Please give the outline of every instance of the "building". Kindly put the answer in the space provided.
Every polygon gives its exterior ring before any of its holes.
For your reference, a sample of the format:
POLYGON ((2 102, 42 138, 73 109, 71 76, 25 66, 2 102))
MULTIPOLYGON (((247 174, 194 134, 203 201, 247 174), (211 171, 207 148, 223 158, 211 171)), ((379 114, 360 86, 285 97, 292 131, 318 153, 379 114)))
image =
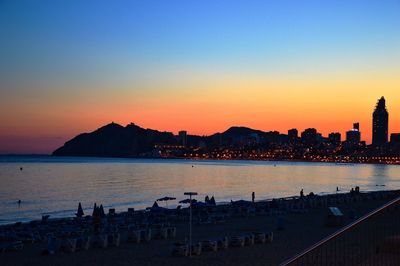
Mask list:
POLYGON ((352 145, 359 145, 359 144, 361 141, 361 134, 360 130, 359 123, 357 122, 353 124, 353 129, 349 131, 346 132, 346 140, 347 144, 352 145))
POLYGON ((187 144, 187 131, 182 131, 184 130, 180 131, 179 130, 178 137, 179 135, 179 140, 181 144, 181 145, 186 146, 187 144))
POLYGON ((400 156, 400 133, 392 133, 390 136, 390 150, 392 155, 400 156))
POLYGON ((341 142, 341 134, 337 132, 333 132, 328 135, 329 142, 335 145, 339 145, 341 142))
POLYGON ((378 102, 373 113, 373 121, 372 144, 375 146, 379 146, 387 144, 388 138, 388 113, 386 109, 385 100, 386 99, 382 96, 378 101, 378 102))
POLYGON ((317 142, 318 134, 316 129, 314 128, 309 128, 305 130, 301 133, 301 138, 303 142, 307 145, 315 145, 317 142))
POLYGON ((392 133, 390 137, 390 141, 392 145, 393 144, 399 145, 400 143, 400 133, 392 133))
POLYGON ((357 145, 361 142, 361 139, 360 132, 355 130, 351 130, 346 132, 346 141, 348 144, 357 145))
POLYGON ((298 130, 294 128, 289 130, 288 131, 288 137, 290 141, 294 141, 298 139, 298 130))

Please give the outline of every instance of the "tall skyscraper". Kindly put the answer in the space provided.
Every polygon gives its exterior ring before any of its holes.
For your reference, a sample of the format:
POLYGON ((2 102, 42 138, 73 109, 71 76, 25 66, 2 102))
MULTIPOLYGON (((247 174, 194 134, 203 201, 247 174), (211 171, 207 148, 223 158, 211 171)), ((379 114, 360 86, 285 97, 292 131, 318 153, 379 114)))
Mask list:
POLYGON ((183 131, 179 131, 178 134, 181 145, 186 146, 187 144, 187 131, 181 130, 183 131))
POLYGON ((386 109, 385 100, 386 99, 382 96, 378 101, 378 102, 373 113, 373 134, 372 143, 373 145, 378 146, 386 144, 388 140, 388 113, 386 109))

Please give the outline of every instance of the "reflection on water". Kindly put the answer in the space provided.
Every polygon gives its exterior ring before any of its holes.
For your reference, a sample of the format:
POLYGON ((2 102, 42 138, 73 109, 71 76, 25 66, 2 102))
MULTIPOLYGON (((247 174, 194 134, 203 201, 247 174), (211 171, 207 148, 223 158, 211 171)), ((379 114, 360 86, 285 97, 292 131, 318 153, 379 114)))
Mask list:
MULTIPOLYGON (((52 217, 72 216, 80 201, 88 214, 94 203, 102 203, 106 208, 114 207, 118 210, 125 210, 129 207, 140 209, 150 206, 155 199, 165 196, 173 196, 183 200, 184 191, 198 191, 198 198, 203 199, 205 195, 215 195, 218 202, 242 199, 251 199, 251 192, 256 192, 256 200, 260 199, 298 195, 302 187, 306 193, 334 192, 337 186, 342 190, 348 190, 357 185, 363 190, 398 189, 400 184, 400 167, 388 165, 337 164, 290 162, 215 161, 155 160, 75 158, 29 157, 0 157, 0 223, 12 222, 18 220, 38 219, 44 213, 50 213, 52 217), (23 200, 19 207, 17 203, 19 199, 23 200)), ((178 203, 173 201, 167 204, 172 207, 178 203)))

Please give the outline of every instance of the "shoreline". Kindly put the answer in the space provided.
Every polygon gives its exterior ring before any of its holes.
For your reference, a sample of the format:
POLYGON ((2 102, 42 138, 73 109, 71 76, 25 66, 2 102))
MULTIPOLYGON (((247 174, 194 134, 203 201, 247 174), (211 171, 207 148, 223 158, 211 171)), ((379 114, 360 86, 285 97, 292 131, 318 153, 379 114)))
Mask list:
MULTIPOLYGON (((400 162, 392 163, 384 162, 380 162, 376 161, 372 162, 346 161, 331 161, 315 160, 293 159, 264 159, 244 158, 222 159, 217 158, 187 157, 152 157, 136 156, 132 157, 118 156, 72 156, 64 155, 42 154, 0 154, 0 157, 12 157, 16 158, 21 157, 27 157, 38 158, 42 157, 47 158, 52 158, 91 159, 123 159, 130 160, 128 159, 137 160, 167 160, 190 161, 212 161, 219 162, 228 161, 232 161, 267 162, 291 162, 298 163, 296 162, 305 163, 322 163, 340 165, 400 165, 400 162)), ((391 156, 383 156, 383 158, 388 157, 393 157, 391 156)))
MULTIPOLYGON (((270 203, 274 201, 284 202, 287 201, 295 201, 300 199, 302 197, 293 195, 293 196, 282 197, 272 198, 266 198, 255 201, 253 205, 270 203)), ((332 197, 350 195, 350 192, 340 190, 335 193, 328 192, 324 192, 314 193, 314 196, 319 198, 332 197)), ((31 223, 42 222, 39 218, 26 221, 21 221, 13 222, 5 224, 0 224, 0 229, 7 227, 12 226, 16 224, 27 225, 31 223)), ((49 215, 48 222, 68 221, 73 220, 77 217, 74 216, 68 216, 51 218, 51 214, 47 213, 43 213, 42 216, 49 215)), ((360 194, 366 195, 364 194, 384 193, 400 193, 400 189, 395 190, 377 190, 361 191, 360 194)), ((226 201, 222 201, 220 202, 216 202, 216 208, 225 208, 231 206, 232 202, 226 201)), ((145 209, 134 209, 135 213, 139 213, 144 214, 149 213, 149 206, 145 209)), ((124 215, 129 211, 123 211, 121 212, 116 212, 117 215, 124 215)), ((175 211, 177 208, 163 208, 169 211, 175 211)), ((250 201, 245 200, 237 200, 233 202, 242 201, 253 203, 250 201)), ((305 199, 311 195, 304 195, 305 199)), ((189 207, 185 207, 181 210, 189 209, 189 207)), ((87 215, 84 217, 88 217, 92 215, 87 215)), ((56 212, 62 212, 61 210, 56 212)))

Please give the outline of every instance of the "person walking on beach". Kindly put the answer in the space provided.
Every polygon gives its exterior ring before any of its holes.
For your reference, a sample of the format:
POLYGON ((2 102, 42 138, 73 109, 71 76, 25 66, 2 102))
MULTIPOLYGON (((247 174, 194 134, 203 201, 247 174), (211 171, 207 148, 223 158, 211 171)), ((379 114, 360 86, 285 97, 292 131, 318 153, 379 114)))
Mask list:
POLYGON ((300 194, 300 198, 303 198, 304 197, 304 193, 303 189, 301 189, 300 194))
POLYGON ((255 192, 252 192, 252 201, 254 204, 255 200, 255 192))

